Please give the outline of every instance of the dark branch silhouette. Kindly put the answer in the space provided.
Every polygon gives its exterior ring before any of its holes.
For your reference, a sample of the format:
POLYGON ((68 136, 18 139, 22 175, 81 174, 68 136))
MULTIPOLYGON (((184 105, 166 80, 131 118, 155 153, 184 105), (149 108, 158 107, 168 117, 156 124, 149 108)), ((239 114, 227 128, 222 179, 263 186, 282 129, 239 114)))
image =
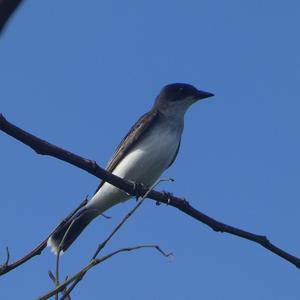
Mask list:
POLYGON ((38 298, 38 300, 45 300, 64 290, 67 286, 78 279, 83 277, 89 270, 95 266, 116 255, 123 252, 128 252, 146 248, 150 248, 155 249, 166 257, 170 256, 170 254, 166 253, 157 245, 140 245, 138 246, 122 248, 113 252, 110 253, 98 259, 92 259, 88 265, 87 265, 81 270, 73 276, 71 277, 51 291, 43 296, 38 298))
POLYGON ((22 2, 22 0, 0 0, 0 34, 2 33, 5 26, 9 19, 15 11, 17 8, 22 2))
MULTIPOLYGON (((142 196, 148 191, 147 187, 140 185, 138 186, 134 183, 120 178, 110 173, 98 166, 96 162, 79 156, 49 143, 19 128, 6 120, 3 115, 0 114, 0 129, 4 132, 32 148, 36 152, 39 154, 52 156, 78 167, 99 178, 102 179, 134 196, 142 196)), ((154 200, 158 203, 164 203, 178 209, 197 220, 205 224, 215 231, 218 232, 224 232, 252 241, 256 243, 293 264, 298 268, 300 268, 300 259, 279 248, 270 242, 266 236, 252 233, 220 222, 204 214, 193 207, 184 199, 174 196, 169 193, 162 193, 155 191, 150 191, 147 198, 154 200)), ((2 266, 2 271, 0 268, 0 275, 9 272, 5 269, 10 268, 9 264, 2 266)), ((42 249, 38 249, 39 253, 42 249)))
MULTIPOLYGON (((50 279, 54 282, 56 291, 55 296, 57 300, 58 300, 59 292, 63 293, 61 300, 68 298, 70 294, 78 284, 83 278, 87 272, 86 266, 76 273, 78 276, 69 276, 74 279, 72 281, 68 281, 69 277, 68 278, 65 279, 65 283, 63 282, 61 283, 59 279, 59 257, 60 249, 58 249, 58 254, 56 258, 56 276, 50 271, 49 273, 50 279), (59 291, 57 289, 60 285, 59 291), (66 286, 62 286, 63 283, 66 286), (67 286, 70 285, 70 287, 67 286)), ((112 231, 108 235, 104 241, 99 244, 95 252, 89 261, 91 262, 98 259, 99 263, 102 258, 98 257, 100 253, 121 228, 128 220, 140 207, 150 192, 152 190, 161 182, 166 181, 170 181, 170 179, 160 179, 150 187, 145 195, 141 198, 137 198, 137 202, 133 208, 126 214, 112 231)), ((126 248, 126 249, 136 250, 142 248, 153 248, 160 252, 163 256, 168 257, 173 256, 173 254, 164 252, 158 245, 140 245, 132 248, 126 248)), ((53 290, 47 293, 51 297, 53 290)), ((69 226, 69 230, 72 226, 72 222, 69 226)), ((121 250, 119 250, 114 252, 116 253, 121 250)), ((96 264, 91 267, 97 266, 96 264)), ((47 298, 39 297, 45 299, 47 298)))

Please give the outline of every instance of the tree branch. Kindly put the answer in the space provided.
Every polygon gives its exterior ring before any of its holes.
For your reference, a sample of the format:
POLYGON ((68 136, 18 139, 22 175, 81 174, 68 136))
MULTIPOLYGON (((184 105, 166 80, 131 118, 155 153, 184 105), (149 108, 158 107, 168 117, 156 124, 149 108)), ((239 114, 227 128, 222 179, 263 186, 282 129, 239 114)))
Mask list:
POLYGON ((100 263, 101 263, 115 255, 120 253, 123 252, 128 252, 144 248, 153 248, 155 249, 165 256, 168 257, 170 254, 164 252, 159 246, 155 245, 139 245, 139 246, 123 248, 110 253, 109 254, 98 259, 92 259, 89 264, 88 264, 81 270, 73 276, 68 279, 62 283, 54 289, 43 296, 40 297, 36 300, 45 300, 62 291, 71 283, 80 278, 80 279, 92 268, 100 263))
MULTIPOLYGON (((107 237, 104 241, 99 244, 96 250, 91 259, 91 261, 97 258, 99 254, 105 247, 112 238, 121 228, 127 221, 137 210, 142 204, 147 197, 151 190, 153 190, 160 182, 165 181, 169 181, 172 179, 160 179, 152 185, 147 192, 141 199, 137 199, 137 203, 123 218, 107 237)), ((82 276, 75 279, 72 284, 65 292, 65 293, 60 300, 64 300, 71 293, 78 283, 82 280, 83 276, 82 276)), ((155 246, 157 250, 161 252, 164 256, 170 256, 174 254, 170 253, 167 254, 161 250, 158 246, 155 246)))
POLYGON ((1 34, 7 22, 12 15, 20 4, 21 4, 22 0, 0 0, 0 34, 1 34))
MULTIPOLYGON (((115 186, 125 191, 129 194, 133 196, 137 195, 135 184, 127 180, 122 179, 114 175, 99 167, 96 162, 79 156, 49 143, 17 127, 6 120, 3 115, 0 114, 0 129, 4 132, 32 148, 35 151, 39 154, 52 156, 76 166, 101 179, 106 181, 115 186)), ((155 191, 151 191, 147 197, 158 202, 165 203, 178 209, 197 220, 205 224, 217 232, 225 232, 254 242, 291 263, 300 269, 300 259, 290 254, 271 243, 266 236, 252 233, 223 223, 216 220, 195 209, 184 199, 166 193, 162 193, 155 191)), ((141 185, 139 192, 143 195, 147 192, 147 188, 141 185)))
MULTIPOLYGON (((56 278, 51 271, 48 271, 48 275, 51 280, 54 284, 56 287, 57 285, 58 287, 56 278)), ((70 295, 66 293, 66 287, 62 292, 63 296, 62 297, 62 299, 72 300, 71 299, 70 295)), ((65 281, 69 278, 67 277, 66 277, 65 281)))

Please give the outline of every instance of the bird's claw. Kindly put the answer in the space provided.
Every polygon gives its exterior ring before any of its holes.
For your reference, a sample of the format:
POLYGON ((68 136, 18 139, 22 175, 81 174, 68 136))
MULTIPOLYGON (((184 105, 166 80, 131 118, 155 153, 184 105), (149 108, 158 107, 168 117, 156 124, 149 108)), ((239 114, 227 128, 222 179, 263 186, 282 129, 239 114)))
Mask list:
POLYGON ((169 205, 171 201, 171 197, 174 195, 171 193, 166 191, 162 191, 162 192, 167 199, 167 203, 165 204, 169 205))
POLYGON ((133 182, 134 187, 133 188, 133 189, 135 196, 137 202, 141 196, 142 198, 144 195, 144 186, 140 183, 133 182))

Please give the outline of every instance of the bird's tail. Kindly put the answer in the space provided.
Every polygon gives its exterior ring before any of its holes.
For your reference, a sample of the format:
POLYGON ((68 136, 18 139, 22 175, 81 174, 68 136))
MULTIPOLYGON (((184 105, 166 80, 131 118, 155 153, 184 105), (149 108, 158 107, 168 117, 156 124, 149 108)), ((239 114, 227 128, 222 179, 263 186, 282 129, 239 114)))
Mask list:
POLYGON ((97 211, 85 208, 80 211, 76 214, 68 221, 57 231, 52 234, 48 239, 47 246, 51 247, 51 249, 56 255, 59 251, 63 252, 67 250, 70 246, 77 238, 89 223, 99 214, 97 211))

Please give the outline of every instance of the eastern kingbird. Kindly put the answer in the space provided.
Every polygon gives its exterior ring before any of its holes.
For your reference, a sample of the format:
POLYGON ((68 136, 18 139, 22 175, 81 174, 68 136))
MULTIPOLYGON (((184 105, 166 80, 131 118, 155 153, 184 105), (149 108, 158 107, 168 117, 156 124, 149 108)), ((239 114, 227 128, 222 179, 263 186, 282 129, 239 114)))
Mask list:
MULTIPOLYGON (((147 186, 151 186, 174 161, 178 153, 182 134, 184 126, 184 117, 185 113, 190 106, 199 100, 213 96, 214 94, 198 90, 190 84, 176 83, 165 86, 157 97, 151 110, 142 116, 134 125, 123 139, 113 155, 107 166, 107 170, 118 176, 137 183, 141 183, 147 186)), ((54 253, 57 253, 59 247, 63 252, 69 247, 91 221, 96 217, 100 215, 113 206, 130 198, 128 194, 112 185, 106 182, 102 181, 90 201, 68 222, 57 232, 56 232, 48 239, 48 244, 52 249, 54 253), (63 245, 60 244, 64 237, 63 245)))

